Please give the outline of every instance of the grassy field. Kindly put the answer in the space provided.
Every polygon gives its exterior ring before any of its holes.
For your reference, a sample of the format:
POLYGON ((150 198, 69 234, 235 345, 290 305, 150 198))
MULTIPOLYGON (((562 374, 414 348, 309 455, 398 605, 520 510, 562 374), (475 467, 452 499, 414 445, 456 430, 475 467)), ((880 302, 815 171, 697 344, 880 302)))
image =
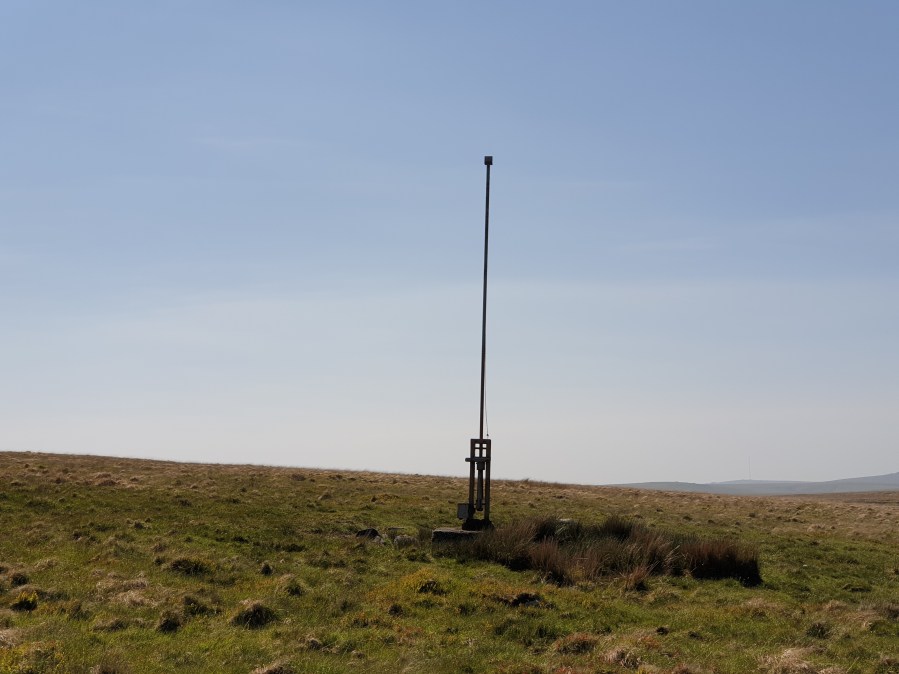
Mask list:
POLYGON ((467 480, 326 470, 184 464, 92 457, 0 452, 0 674, 32 672, 80 672, 96 674, 214 672, 285 674, 292 672, 505 672, 509 674, 597 672, 848 672, 899 673, 899 493, 818 497, 763 498, 652 492, 519 481, 493 482, 493 511, 499 525, 547 515, 600 525, 614 517, 683 540, 699 537, 732 540, 758 552, 762 583, 753 587, 733 579, 699 579, 687 571, 633 578, 628 572, 558 578, 532 567, 517 572, 506 565, 431 548, 430 529, 454 524, 455 503, 466 493, 467 480), (355 536, 369 526, 381 532, 382 542, 355 536))

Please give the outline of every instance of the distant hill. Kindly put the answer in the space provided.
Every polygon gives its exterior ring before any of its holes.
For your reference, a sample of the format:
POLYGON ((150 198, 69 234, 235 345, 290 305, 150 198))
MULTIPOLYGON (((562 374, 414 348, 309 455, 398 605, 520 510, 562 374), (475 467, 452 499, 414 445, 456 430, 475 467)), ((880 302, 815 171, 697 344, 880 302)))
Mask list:
POLYGON ((820 482, 788 481, 742 480, 702 484, 685 482, 652 482, 611 485, 615 486, 662 491, 712 493, 716 494, 765 496, 773 495, 850 493, 888 491, 899 491, 899 472, 883 475, 843 479, 820 482))

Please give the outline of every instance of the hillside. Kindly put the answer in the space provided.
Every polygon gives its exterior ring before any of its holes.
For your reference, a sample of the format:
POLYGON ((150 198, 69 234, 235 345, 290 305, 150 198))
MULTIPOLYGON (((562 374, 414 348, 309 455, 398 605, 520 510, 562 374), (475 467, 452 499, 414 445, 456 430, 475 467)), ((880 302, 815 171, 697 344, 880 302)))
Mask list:
POLYGON ((884 475, 843 479, 819 482, 743 480, 713 483, 663 482, 649 482, 618 485, 613 486, 661 491, 740 495, 803 495, 853 493, 889 491, 899 491, 899 472, 884 475))
MULTIPOLYGON (((106 674, 363 672, 552 674, 598 672, 710 673, 714 672, 899 673, 899 493, 881 493, 875 503, 801 497, 762 498, 509 481, 494 482, 493 501, 498 533, 507 537, 494 562, 431 546, 430 529, 449 525, 467 480, 410 475, 250 466, 204 465, 77 456, 0 452, 0 674, 51 673, 106 674), (626 524, 639 533, 643 548, 674 540, 711 550, 752 549, 759 560, 762 584, 710 578, 696 566, 625 564, 620 572, 554 574, 516 563, 516 524, 534 516, 568 518, 614 532, 626 524), (379 539, 356 535, 365 528, 378 529, 379 539)), ((551 540, 528 544, 547 570, 553 568, 551 540)), ((593 562, 602 562, 602 547, 592 548, 593 562)))

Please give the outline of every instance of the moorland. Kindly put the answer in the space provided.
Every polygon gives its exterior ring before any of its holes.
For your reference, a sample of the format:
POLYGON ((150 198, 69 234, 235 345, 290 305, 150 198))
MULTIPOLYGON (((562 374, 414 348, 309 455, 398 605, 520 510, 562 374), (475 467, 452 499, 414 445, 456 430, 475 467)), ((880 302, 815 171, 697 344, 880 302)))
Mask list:
POLYGON ((467 489, 467 480, 432 476, 253 466, 206 465, 100 457, 4 452, 0 454, 0 674, 49 673, 122 674, 184 672, 283 674, 306 672, 505 672, 509 674, 627 672, 898 673, 899 663, 899 492, 815 496, 749 497, 497 480, 493 484, 494 534, 470 550, 431 544, 431 529, 454 524, 455 505, 467 489), (705 573, 700 553, 714 555, 716 550, 756 564, 758 579, 739 573, 705 573))

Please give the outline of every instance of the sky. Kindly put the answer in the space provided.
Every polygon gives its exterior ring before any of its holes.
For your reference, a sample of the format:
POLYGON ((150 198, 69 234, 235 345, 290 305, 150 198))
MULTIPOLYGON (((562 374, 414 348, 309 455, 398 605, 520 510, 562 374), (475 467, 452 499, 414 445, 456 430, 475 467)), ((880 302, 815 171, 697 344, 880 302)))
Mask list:
POLYGON ((492 155, 486 406, 495 477, 600 484, 658 480, 833 479, 899 471, 899 189, 899 4, 891 1, 483 2, 151 2, 4 0, 0 5, 0 450, 76 453, 467 476, 468 442, 478 434, 485 155, 492 155))

